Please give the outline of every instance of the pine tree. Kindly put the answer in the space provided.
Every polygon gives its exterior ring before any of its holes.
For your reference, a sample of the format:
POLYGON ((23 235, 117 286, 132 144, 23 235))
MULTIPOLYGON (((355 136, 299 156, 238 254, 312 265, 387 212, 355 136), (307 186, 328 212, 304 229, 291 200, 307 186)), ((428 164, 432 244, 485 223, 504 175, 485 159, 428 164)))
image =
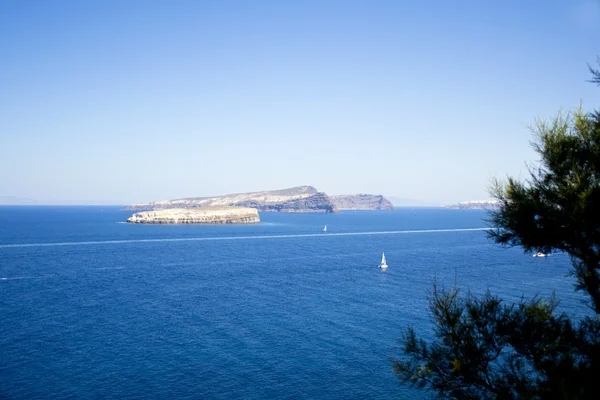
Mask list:
MULTIPOLYGON (((528 252, 563 252, 569 255, 577 289, 588 294, 589 305, 596 315, 575 320, 556 312, 557 299, 533 298, 513 305, 489 293, 479 299, 471 294, 462 297, 457 288, 441 289, 435 286, 429 300, 435 326, 435 340, 430 344, 419 338, 413 328, 406 328, 401 339, 402 355, 391 361, 400 381, 433 391, 442 398, 474 399, 595 399, 600 397, 600 111, 585 113, 580 109, 566 114, 560 114, 551 121, 538 121, 534 129, 535 137, 533 147, 542 159, 539 165, 530 168, 530 177, 525 183, 512 178, 494 183, 492 193, 500 203, 499 209, 490 213, 490 236, 493 241, 508 246, 519 246, 528 252)), ((592 82, 600 86, 600 70, 591 68, 592 82)))

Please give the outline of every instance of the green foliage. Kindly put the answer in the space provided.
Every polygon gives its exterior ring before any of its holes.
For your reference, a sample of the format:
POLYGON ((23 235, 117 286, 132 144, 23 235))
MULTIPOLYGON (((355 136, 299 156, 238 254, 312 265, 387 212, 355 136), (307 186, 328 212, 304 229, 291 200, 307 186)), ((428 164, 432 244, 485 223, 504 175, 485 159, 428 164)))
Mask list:
POLYGON ((579 289, 585 290, 591 296, 593 310, 600 313, 600 251, 600 139, 600 120, 578 109, 567 116, 560 115, 550 122, 538 121, 535 131, 537 138, 532 145, 541 158, 540 166, 531 169, 529 182, 520 182, 510 178, 505 182, 496 182, 492 192, 501 204, 500 210, 491 213, 490 222, 494 228, 491 232, 491 237, 500 244, 523 247, 527 251, 539 251, 546 252, 559 251, 568 253, 571 257, 579 289))
POLYGON ((600 343, 600 321, 596 318, 585 318, 574 327, 566 315, 554 313, 557 303, 555 299, 548 301, 538 298, 514 304, 505 304, 499 298, 488 293, 480 299, 470 295, 461 298, 457 289, 439 290, 436 285, 430 298, 430 309, 434 317, 436 340, 430 344, 418 338, 413 328, 406 329, 401 340, 404 355, 393 361, 394 370, 402 382, 433 390, 441 397, 461 399, 593 399, 598 390, 600 343))
MULTIPOLYGON (((400 381, 431 390, 443 398, 474 399, 596 399, 600 390, 600 236, 600 111, 585 113, 579 109, 568 114, 560 114, 552 121, 538 121, 533 129, 535 136, 532 146, 540 157, 539 165, 530 167, 530 177, 525 183, 512 178, 494 182, 492 193, 500 202, 500 208, 490 214, 490 236, 495 242, 508 246, 520 246, 527 252, 565 252, 571 257, 572 273, 577 282, 576 289, 585 291, 589 295, 590 305, 597 315, 572 322, 567 315, 556 313, 557 300, 536 298, 529 300, 522 299, 518 304, 507 304, 489 293, 479 299, 471 295, 461 296, 457 289, 443 290, 435 286, 430 298, 430 308, 435 322, 435 340, 430 344, 419 338, 413 328, 407 328, 400 340, 403 352, 399 358, 391 361, 400 381)), ((590 68, 594 83, 600 85, 600 71, 590 68)))
MULTIPOLYGON (((592 78, 591 82, 594 83, 595 83, 600 86, 600 69, 595 69, 590 66, 588 66, 591 73, 593 77, 592 78)), ((600 66, 600 57, 598 57, 597 62, 600 66)))

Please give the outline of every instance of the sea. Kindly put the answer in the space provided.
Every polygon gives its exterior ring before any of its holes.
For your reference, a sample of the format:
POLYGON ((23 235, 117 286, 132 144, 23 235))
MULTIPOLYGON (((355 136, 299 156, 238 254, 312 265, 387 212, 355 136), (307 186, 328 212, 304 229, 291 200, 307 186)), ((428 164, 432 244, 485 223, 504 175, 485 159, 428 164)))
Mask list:
POLYGON ((335 214, 300 214, 262 213, 260 225, 147 225, 123 223, 131 213, 114 206, 2 206, 0 212, 0 399, 420 399, 432 397, 426 392, 400 384, 390 360, 402 354, 398 340, 405 328, 412 325, 425 340, 434 337, 427 299, 434 283, 479 295, 489 290, 511 303, 524 297, 557 295, 561 310, 575 316, 585 312, 584 295, 575 291, 568 256, 560 253, 537 259, 517 248, 503 248, 487 239, 486 211, 431 208, 402 208, 391 211, 346 211, 335 214), (377 268, 385 251, 388 270, 377 268))

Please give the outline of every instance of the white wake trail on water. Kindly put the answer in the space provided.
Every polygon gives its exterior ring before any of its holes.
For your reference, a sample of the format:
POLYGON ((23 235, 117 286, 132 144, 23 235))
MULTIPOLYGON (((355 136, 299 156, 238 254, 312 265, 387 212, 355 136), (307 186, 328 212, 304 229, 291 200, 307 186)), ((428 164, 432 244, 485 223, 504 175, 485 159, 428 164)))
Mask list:
POLYGON ((46 243, 3 244, 0 244, 0 249, 5 248, 47 247, 68 246, 100 245, 115 244, 142 243, 177 242, 194 241, 208 241, 231 240, 250 240, 273 239, 301 238, 322 237, 359 236, 382 235, 408 234, 421 233, 437 233, 458 232, 481 231, 489 230, 491 228, 457 228, 455 229, 438 229, 416 230, 383 231, 361 232, 320 233, 310 234, 292 234, 270 235, 240 236, 208 237, 174 238, 140 239, 113 240, 99 241, 64 242, 46 243))
POLYGON ((0 277, 0 281, 6 281, 19 280, 38 279, 44 279, 49 277, 47 276, 16 276, 14 277, 0 277))

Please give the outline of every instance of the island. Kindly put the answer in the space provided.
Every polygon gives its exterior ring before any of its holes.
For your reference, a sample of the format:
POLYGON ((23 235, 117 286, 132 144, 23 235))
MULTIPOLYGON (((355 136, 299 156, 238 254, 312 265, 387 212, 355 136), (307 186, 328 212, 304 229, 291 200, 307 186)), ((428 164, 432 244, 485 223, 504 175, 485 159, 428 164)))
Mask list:
POLYGON ((457 209, 485 209, 483 210, 492 209, 497 209, 500 205, 499 201, 495 200, 473 200, 469 201, 460 202, 455 204, 441 206, 442 208, 457 209))
POLYGON ((256 209, 247 207, 211 206, 206 207, 184 208, 175 208, 141 212, 133 214, 127 221, 129 223, 154 224, 254 224, 260 222, 259 214, 256 209))
POLYGON ((287 189, 269 191, 233 194, 213 197, 199 197, 157 201, 148 203, 139 203, 126 207, 125 210, 144 211, 152 211, 177 208, 202 208, 212 206, 225 206, 250 207, 262 212, 310 213, 333 213, 338 212, 338 208, 334 205, 329 197, 324 193, 311 186, 300 186, 287 189))
POLYGON ((357 194, 353 195, 339 195, 329 196, 334 205, 340 210, 393 210, 394 208, 393 204, 382 195, 362 194, 357 194))

